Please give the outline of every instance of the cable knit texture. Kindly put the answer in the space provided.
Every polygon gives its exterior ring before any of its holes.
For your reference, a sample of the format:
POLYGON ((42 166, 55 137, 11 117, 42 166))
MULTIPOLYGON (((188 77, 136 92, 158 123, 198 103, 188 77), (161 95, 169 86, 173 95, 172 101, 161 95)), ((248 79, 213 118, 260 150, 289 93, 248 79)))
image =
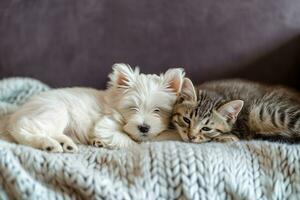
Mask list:
MULTIPOLYGON (((299 199, 300 193, 300 146, 256 141, 226 144, 210 143, 198 145, 179 142, 161 142, 145 143, 134 149, 118 150, 110 150, 80 145, 78 153, 71 154, 63 153, 59 154, 49 153, 16 144, 0 141, 0 199, 136 199, 230 199, 299 199)), ((8 113, 28 99, 31 95, 48 89, 45 85, 35 80, 15 78, 0 81, 1 114, 8 113)))

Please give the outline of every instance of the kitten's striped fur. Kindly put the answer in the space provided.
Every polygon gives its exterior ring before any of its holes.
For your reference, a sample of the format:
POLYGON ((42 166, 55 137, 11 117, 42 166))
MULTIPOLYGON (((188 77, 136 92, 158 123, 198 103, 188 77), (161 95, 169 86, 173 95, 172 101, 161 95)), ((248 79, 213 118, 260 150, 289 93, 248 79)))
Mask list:
POLYGON ((195 89, 192 83, 189 79, 185 79, 182 90, 182 92, 175 105, 172 121, 183 139, 187 141, 199 143, 213 140, 222 142, 256 138, 288 140, 292 142, 300 139, 300 95, 290 89, 282 87, 272 87, 244 80, 225 80, 208 82, 201 85, 195 89))

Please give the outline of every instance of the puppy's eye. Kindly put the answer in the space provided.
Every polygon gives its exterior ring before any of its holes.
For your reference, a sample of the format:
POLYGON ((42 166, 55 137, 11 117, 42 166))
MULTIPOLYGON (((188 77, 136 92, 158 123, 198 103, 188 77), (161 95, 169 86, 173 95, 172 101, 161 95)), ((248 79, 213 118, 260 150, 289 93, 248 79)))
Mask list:
POLYGON ((204 127, 200 130, 205 131, 211 131, 212 129, 208 127, 204 127))
POLYGON ((186 117, 183 117, 184 122, 187 122, 185 123, 190 124, 190 120, 186 117))
POLYGON ((135 106, 128 108, 132 111, 138 112, 137 111, 139 110, 138 107, 133 107, 135 106))
POLYGON ((157 109, 154 109, 155 114, 156 113, 160 113, 160 109, 159 108, 155 108, 157 109))

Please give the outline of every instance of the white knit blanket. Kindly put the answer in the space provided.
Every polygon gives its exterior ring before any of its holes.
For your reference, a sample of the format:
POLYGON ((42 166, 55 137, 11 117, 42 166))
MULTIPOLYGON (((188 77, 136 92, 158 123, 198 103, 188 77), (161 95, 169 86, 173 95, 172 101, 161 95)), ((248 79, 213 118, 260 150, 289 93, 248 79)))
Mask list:
MULTIPOLYGON (((300 146, 262 142, 242 142, 227 144, 210 143, 198 145, 172 141, 141 144, 137 149, 117 150, 100 149, 81 145, 79 152, 74 154, 57 154, 49 153, 23 146, 0 141, 0 199, 136 199, 211 199, 300 199, 300 146)), ((15 95, 17 99, 24 101, 33 93, 48 89, 42 83, 27 79, 16 79, 0 81, 0 107, 6 113, 4 104, 20 105, 10 98, 1 98, 3 94, 8 94, 3 84, 10 84, 31 82, 29 87, 19 91, 22 97, 15 95)), ((11 91, 15 87, 9 87, 11 91)))

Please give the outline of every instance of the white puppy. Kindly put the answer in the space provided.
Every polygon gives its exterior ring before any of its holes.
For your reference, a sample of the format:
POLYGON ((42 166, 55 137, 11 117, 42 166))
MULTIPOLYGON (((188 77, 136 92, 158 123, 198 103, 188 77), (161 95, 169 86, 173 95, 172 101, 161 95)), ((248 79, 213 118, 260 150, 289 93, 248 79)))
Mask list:
POLYGON ((109 86, 107 90, 103 91, 87 88, 71 88, 57 89, 42 93, 33 97, 10 116, 6 127, 9 134, 19 143, 52 152, 74 152, 78 149, 75 143, 90 144, 112 148, 128 147, 136 142, 148 140, 156 136, 167 129, 173 105, 177 96, 181 89, 184 74, 182 69, 171 69, 161 76, 140 74, 137 67, 134 71, 129 65, 121 64, 115 64, 110 78, 109 86))

